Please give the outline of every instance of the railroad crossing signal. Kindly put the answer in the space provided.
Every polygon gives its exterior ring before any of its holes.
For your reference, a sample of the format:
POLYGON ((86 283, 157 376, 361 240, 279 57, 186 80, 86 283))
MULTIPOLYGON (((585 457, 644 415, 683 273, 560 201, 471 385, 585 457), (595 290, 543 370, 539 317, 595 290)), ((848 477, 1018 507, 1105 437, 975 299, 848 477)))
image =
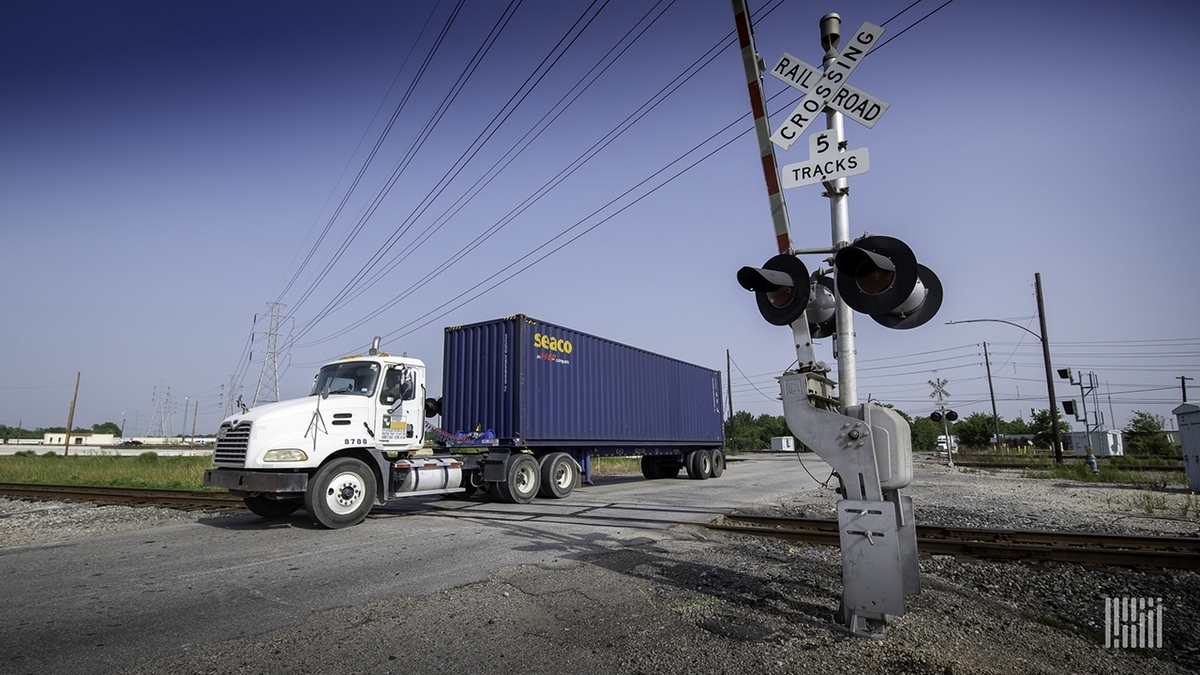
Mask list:
POLYGON ((930 269, 918 263, 910 248, 902 240, 883 236, 864 236, 850 245, 840 249, 835 256, 838 292, 843 301, 854 310, 868 314, 878 323, 890 328, 907 329, 922 325, 930 320, 940 308, 942 300, 942 287, 938 278, 930 269))
POLYGON ((745 266, 738 271, 737 280, 743 288, 755 293, 760 314, 772 325, 786 326, 797 320, 811 307, 812 315, 808 317, 810 335, 814 338, 826 337, 835 331, 833 285, 837 287, 837 294, 851 309, 868 314, 878 323, 888 328, 911 329, 927 322, 939 311, 943 296, 940 280, 930 269, 918 263, 910 248, 898 239, 882 236, 865 236, 838 250, 834 258, 835 282, 817 273, 810 277, 806 266, 795 255, 785 253, 774 256, 760 268, 745 266))
POLYGON ((772 68, 772 74, 804 92, 801 83, 813 82, 804 98, 771 137, 772 142, 787 151, 831 101, 844 108, 850 107, 853 119, 871 117, 872 121, 882 114, 882 110, 872 114, 873 109, 867 102, 869 98, 863 92, 854 89, 861 97, 851 105, 850 94, 842 94, 846 87, 846 80, 884 31, 882 27, 864 21, 849 45, 839 53, 827 69, 822 72, 819 78, 815 77, 816 69, 808 66, 814 74, 812 78, 806 78, 798 68, 808 65, 796 60, 797 68, 785 66, 779 75, 772 68))

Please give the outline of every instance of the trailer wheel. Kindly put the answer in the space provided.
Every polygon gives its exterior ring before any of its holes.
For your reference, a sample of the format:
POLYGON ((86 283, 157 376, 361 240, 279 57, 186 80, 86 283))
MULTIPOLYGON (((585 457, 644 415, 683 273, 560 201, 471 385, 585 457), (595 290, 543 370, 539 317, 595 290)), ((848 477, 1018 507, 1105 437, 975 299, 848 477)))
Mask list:
POLYGON ((688 453, 686 462, 688 474, 690 478, 700 480, 706 479, 711 476, 712 458, 711 454, 707 451, 703 450, 695 450, 688 453))
POLYGON ((539 495, 543 497, 560 499, 568 497, 572 492, 579 479, 579 472, 574 460, 565 452, 556 452, 545 456, 540 461, 540 482, 539 495))
POLYGON ((269 519, 274 519, 286 517, 302 507, 302 501, 297 499, 290 499, 284 500, 270 499, 262 495, 250 495, 242 498, 248 510, 261 517, 269 519))
POLYGON ((320 468, 310 481, 308 490, 305 494, 304 505, 311 519, 318 525, 332 529, 342 528, 354 525, 364 520, 373 505, 376 491, 375 476, 365 463, 350 457, 343 457, 333 461, 320 468))
POLYGON ((719 478, 723 473, 725 466, 725 458, 723 452, 719 449, 713 449, 711 452, 712 461, 711 468, 711 476, 714 478, 719 478))
POLYGON ((531 455, 521 454, 515 456, 509 461, 506 472, 506 481, 493 483, 492 488, 501 501, 509 503, 519 503, 523 504, 531 502, 539 491, 540 473, 537 461, 531 455))
POLYGON ((666 477, 663 464, 655 457, 651 456, 643 456, 641 459, 641 470, 644 477, 648 480, 652 480, 661 479, 666 477))

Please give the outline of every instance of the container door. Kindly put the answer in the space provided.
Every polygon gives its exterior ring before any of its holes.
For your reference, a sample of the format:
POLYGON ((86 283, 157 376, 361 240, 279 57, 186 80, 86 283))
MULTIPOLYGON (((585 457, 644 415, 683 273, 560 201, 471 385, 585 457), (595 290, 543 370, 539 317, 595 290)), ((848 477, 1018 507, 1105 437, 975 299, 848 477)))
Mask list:
POLYGON ((423 443, 423 403, 421 394, 424 390, 422 374, 420 369, 402 365, 390 365, 385 372, 377 409, 380 417, 378 426, 379 432, 378 444, 385 449, 415 449, 423 443))

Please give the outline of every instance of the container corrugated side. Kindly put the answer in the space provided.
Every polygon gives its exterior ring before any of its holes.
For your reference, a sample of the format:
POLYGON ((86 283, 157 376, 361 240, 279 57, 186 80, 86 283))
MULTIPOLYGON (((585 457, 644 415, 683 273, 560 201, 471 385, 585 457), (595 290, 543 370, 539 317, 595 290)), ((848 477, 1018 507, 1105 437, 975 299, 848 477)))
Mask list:
POLYGON ((719 372, 546 322, 520 315, 495 321, 446 329, 442 421, 450 431, 492 430, 498 438, 529 445, 560 446, 721 446, 723 434, 719 372))

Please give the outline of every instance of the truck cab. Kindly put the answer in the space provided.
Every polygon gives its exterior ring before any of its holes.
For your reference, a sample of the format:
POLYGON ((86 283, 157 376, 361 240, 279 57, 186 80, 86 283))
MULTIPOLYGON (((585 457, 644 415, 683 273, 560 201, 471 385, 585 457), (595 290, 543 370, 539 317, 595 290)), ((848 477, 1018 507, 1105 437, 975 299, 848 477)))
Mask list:
MULTIPOLYGON (((399 468, 424 445, 426 370, 424 363, 416 359, 392 356, 372 350, 373 354, 343 357, 320 368, 306 397, 257 406, 226 418, 220 425, 214 448, 213 467, 205 472, 204 485, 225 488, 243 499, 250 510, 265 517, 283 517, 303 507, 319 525, 341 527, 359 522, 375 503, 383 503, 392 495, 399 468)), ((434 491, 462 490, 461 471, 441 471, 441 481, 426 480, 423 486, 438 485, 434 491)), ((462 463, 451 460, 431 460, 445 469, 457 468, 462 463)))

